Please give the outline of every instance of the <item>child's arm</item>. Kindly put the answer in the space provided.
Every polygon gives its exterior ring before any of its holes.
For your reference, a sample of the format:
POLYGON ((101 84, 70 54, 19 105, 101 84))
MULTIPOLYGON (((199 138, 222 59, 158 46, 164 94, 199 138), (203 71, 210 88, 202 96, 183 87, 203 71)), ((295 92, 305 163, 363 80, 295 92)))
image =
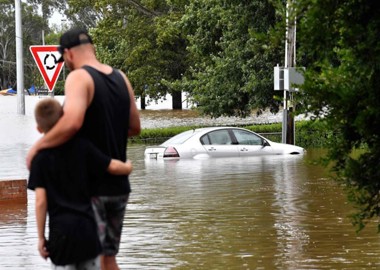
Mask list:
POLYGON ((127 160, 125 163, 121 161, 116 159, 112 159, 107 169, 107 172, 114 175, 129 175, 132 171, 133 168, 130 160, 127 160))
POLYGON ((43 188, 36 188, 35 191, 35 204, 36 216, 38 235, 38 250, 41 256, 45 259, 49 256, 49 254, 46 248, 45 229, 46 222, 47 208, 47 201, 46 190, 43 188))

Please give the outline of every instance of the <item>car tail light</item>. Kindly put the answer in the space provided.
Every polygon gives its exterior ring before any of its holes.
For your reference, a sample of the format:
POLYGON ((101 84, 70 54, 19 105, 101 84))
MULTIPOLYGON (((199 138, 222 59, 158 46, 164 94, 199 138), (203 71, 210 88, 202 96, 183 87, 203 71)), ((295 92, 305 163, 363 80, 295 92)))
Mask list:
POLYGON ((179 158, 179 155, 177 151, 174 147, 168 146, 170 147, 168 147, 165 149, 163 157, 165 158, 166 157, 175 157, 179 158))

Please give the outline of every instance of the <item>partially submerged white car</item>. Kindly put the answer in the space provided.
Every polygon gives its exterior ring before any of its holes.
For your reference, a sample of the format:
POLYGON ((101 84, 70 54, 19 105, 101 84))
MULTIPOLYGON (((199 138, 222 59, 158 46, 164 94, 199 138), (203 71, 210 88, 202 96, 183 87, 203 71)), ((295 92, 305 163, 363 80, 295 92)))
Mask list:
POLYGON ((305 152, 304 148, 293 145, 273 142, 253 132, 246 129, 234 127, 208 127, 185 131, 171 138, 158 146, 150 146, 146 148, 144 153, 145 159, 198 159, 218 157, 239 157, 252 156, 275 155, 299 155, 305 152))

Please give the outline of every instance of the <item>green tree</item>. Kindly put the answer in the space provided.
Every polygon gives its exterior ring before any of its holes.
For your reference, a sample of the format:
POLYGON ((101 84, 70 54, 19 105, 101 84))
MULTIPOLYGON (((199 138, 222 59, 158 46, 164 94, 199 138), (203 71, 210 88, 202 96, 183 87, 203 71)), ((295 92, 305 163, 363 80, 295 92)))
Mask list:
POLYGON ((273 98, 273 67, 283 59, 283 48, 284 30, 280 30, 281 38, 276 34, 280 33, 274 27, 281 18, 282 13, 276 13, 275 6, 268 1, 251 1, 152 0, 116 0, 110 1, 90 0, 86 2, 75 0, 68 0, 69 10, 73 14, 92 6, 92 14, 96 14, 97 22, 92 31, 96 43, 98 55, 101 60, 121 69, 128 73, 137 94, 143 97, 148 94, 153 100, 163 97, 168 93, 179 98, 182 91, 186 91, 192 94, 195 101, 201 105, 204 112, 213 116, 228 115, 247 116, 254 109, 269 109, 274 112, 278 111, 280 102, 273 98))
POLYGON ((74 26, 83 27, 88 29, 96 27, 97 23, 101 20, 102 16, 102 9, 97 6, 99 1, 93 0, 84 1, 76 0, 67 0, 67 8, 64 13, 74 26))
POLYGON ((1 85, 2 88, 6 88, 14 84, 15 78, 15 57, 14 59, 15 51, 15 29, 14 8, 10 1, 1 1, 0 6, 1 14, 3 14, 0 19, 0 57, 1 61, 0 63, 1 85))
MULTIPOLYGON (((2 16, 0 18, 0 61, 1 87, 3 88, 11 86, 16 88, 16 61, 15 28, 15 18, 14 1, 7 0, 5 1, 0 1, 0 8, 2 16)), ((25 86, 29 86, 34 82, 36 65, 29 51, 29 46, 32 45, 41 44, 41 30, 44 24, 42 18, 38 15, 37 10, 33 6, 23 3, 22 6, 22 19, 24 63, 24 80, 25 86)))
MULTIPOLYGON (((93 12, 98 19, 96 26, 91 29, 95 42, 99 59, 126 72, 134 87, 136 95, 142 96, 149 95, 153 100, 164 96, 168 93, 176 94, 178 89, 170 88, 167 83, 180 78, 185 71, 186 53, 185 41, 175 24, 181 17, 185 1, 146 0, 142 1, 133 0, 121 1, 100 1, 92 0, 93 12)), ((89 3, 75 0, 69 0, 70 9, 74 12, 81 9, 88 8, 89 3)))
POLYGON ((279 102, 273 98, 273 67, 283 59, 283 47, 274 27, 281 18, 276 12, 275 8, 269 1, 213 0, 208 1, 194 0, 187 7, 181 21, 183 30, 187 37, 189 44, 188 48, 192 59, 191 65, 180 85, 193 95, 193 99, 200 105, 203 112, 216 117, 222 115, 248 116, 255 109, 259 109, 259 114, 264 109, 268 108, 275 113, 279 108, 279 102))
POLYGON ((329 147, 327 161, 332 162, 336 177, 346 188, 349 200, 355 205, 356 210, 352 217, 353 224, 357 226, 358 230, 362 229, 369 220, 380 216, 380 173, 378 169, 380 162, 380 64, 380 16, 380 3, 376 1, 346 0, 327 0, 323 1, 299 0, 297 8, 300 12, 299 31, 298 35, 301 55, 307 66, 306 79, 303 88, 303 98, 307 107, 307 111, 322 119, 335 134, 329 147))
POLYGON ((65 0, 55 1, 57 0, 29 0, 28 3, 31 6, 35 9, 39 8, 42 12, 42 18, 45 23, 45 28, 42 30, 49 30, 48 24, 48 20, 52 15, 54 11, 63 11, 66 9, 67 1, 65 0))

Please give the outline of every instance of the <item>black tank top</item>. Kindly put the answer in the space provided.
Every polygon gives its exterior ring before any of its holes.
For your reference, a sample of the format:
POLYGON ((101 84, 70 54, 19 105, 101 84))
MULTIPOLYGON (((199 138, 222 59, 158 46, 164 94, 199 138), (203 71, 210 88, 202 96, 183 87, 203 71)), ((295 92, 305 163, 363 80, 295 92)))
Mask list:
MULTIPOLYGON (((105 74, 89 66, 82 67, 90 74, 94 82, 94 94, 93 99, 86 112, 84 122, 79 132, 79 135, 88 139, 105 154, 113 158, 125 161, 127 157, 127 143, 129 123, 130 105, 130 98, 127 86, 125 80, 118 70, 114 69, 111 74, 105 74)), ((100 181, 95 185, 95 189, 92 193, 97 196, 110 196, 127 194, 131 191, 128 176, 115 176, 108 174, 104 176, 104 181, 100 181)))

